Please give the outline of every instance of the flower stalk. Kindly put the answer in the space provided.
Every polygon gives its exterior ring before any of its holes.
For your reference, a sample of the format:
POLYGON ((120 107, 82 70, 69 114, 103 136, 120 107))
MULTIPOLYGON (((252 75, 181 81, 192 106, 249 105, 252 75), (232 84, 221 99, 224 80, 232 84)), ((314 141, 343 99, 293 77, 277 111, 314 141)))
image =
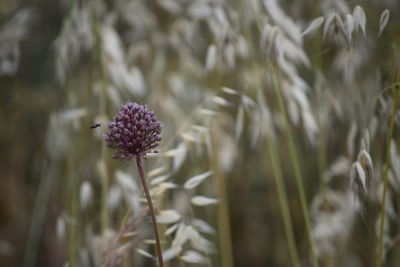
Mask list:
POLYGON ((164 265, 162 255, 161 245, 157 223, 154 208, 152 202, 151 195, 150 197, 149 187, 147 182, 142 164, 142 161, 140 156, 136 156, 136 162, 137 166, 140 176, 141 181, 145 194, 149 208, 149 211, 151 216, 156 242, 156 248, 158 257, 159 265, 161 267, 165 266, 164 265))

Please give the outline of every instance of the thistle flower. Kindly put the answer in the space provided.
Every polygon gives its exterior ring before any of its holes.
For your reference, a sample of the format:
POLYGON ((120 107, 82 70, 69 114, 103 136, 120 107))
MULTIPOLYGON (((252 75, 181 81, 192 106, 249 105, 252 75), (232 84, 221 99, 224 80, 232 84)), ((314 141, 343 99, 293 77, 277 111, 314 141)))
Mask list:
POLYGON ((109 148, 116 149, 117 151, 112 158, 124 160, 123 159, 131 160, 134 156, 139 157, 143 157, 150 151, 158 146, 161 139, 161 134, 162 125, 153 112, 148 110, 147 105, 140 105, 136 103, 129 102, 126 104, 122 105, 120 112, 115 116, 113 121, 108 124, 109 130, 104 136, 104 138, 109 148))

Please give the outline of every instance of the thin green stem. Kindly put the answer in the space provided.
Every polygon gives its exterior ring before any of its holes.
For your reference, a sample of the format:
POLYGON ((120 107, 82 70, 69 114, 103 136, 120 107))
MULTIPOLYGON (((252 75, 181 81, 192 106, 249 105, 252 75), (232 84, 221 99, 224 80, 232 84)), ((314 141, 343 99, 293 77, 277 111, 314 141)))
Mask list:
MULTIPOLYGON (((76 198, 68 196, 71 193, 76 192, 77 188, 77 179, 75 171, 74 153, 72 145, 68 146, 67 170, 68 188, 67 193, 68 191, 67 198, 68 212, 71 217, 78 223, 78 207, 76 198)), ((76 257, 78 250, 79 244, 78 246, 79 239, 78 241, 77 226, 78 225, 70 223, 68 229, 68 260, 69 266, 73 267, 77 266, 77 257, 76 257)), ((68 142, 71 144, 71 138, 68 142)))
POLYGON ((297 267, 301 266, 295 241, 292 222, 290 212, 287 195, 286 196, 285 185, 283 177, 281 170, 279 159, 276 155, 277 155, 277 151, 275 143, 275 140, 272 140, 272 137, 268 136, 267 139, 268 145, 268 149, 271 162, 273 174, 277 189, 279 202, 281 208, 284 225, 286 236, 288 241, 289 251, 291 259, 293 266, 297 267))
MULTIPOLYGON (((321 87, 317 85, 316 87, 315 85, 316 91, 317 108, 318 112, 317 117, 318 121, 318 125, 320 130, 318 138, 318 162, 319 176, 323 178, 323 174, 326 168, 327 154, 327 146, 326 141, 327 135, 324 130, 323 123, 324 119, 322 117, 322 109, 324 105, 323 97, 321 87)), ((321 48, 321 30, 318 30, 318 34, 315 35, 312 40, 312 50, 314 54, 312 58, 312 62, 314 73, 314 84, 316 84, 316 79, 318 78, 318 74, 322 68, 323 61, 322 63, 323 58, 320 54, 322 49, 321 48)), ((319 12, 318 7, 319 1, 315 0, 312 0, 312 18, 316 18, 319 12)), ((328 186, 325 180, 321 178, 320 187, 323 195, 326 191, 328 186)))
MULTIPOLYGON (((100 166, 105 168, 101 170, 101 203, 102 203, 101 210, 101 228, 104 233, 107 230, 108 226, 108 214, 107 197, 108 193, 109 183, 108 171, 106 167, 103 160, 102 159, 101 164, 104 164, 104 166, 100 166)), ((102 150, 102 158, 104 159, 105 150, 103 145, 102 150)))
MULTIPOLYGON (((293 228, 288 199, 286 193, 285 188, 285 184, 282 173, 281 168, 281 164, 278 156, 278 151, 275 144, 276 140, 270 134, 266 134, 266 139, 270 158, 270 162, 272 166, 273 175, 277 189, 279 204, 281 209, 285 232, 287 239, 290 257, 293 266, 300 267, 300 262, 298 254, 297 246, 295 240, 293 228)), ((258 74, 259 72, 257 63, 253 62, 253 68, 254 74, 258 76, 255 80, 257 84, 257 88, 263 88, 260 82, 261 80, 258 74)))
MULTIPOLYGON (((101 114, 106 114, 107 108, 107 94, 106 90, 107 80, 103 64, 102 55, 102 44, 100 28, 101 22, 99 17, 94 17, 93 21, 93 25, 92 32, 94 33, 96 42, 95 43, 95 61, 98 65, 98 70, 100 78, 103 97, 99 97, 99 110, 101 114)), ((107 203, 107 196, 109 188, 109 179, 108 170, 102 170, 102 189, 101 196, 102 200, 101 213, 101 225, 103 233, 107 229, 108 225, 108 216, 109 218, 107 203)), ((105 147, 102 145, 101 152, 101 160, 102 165, 106 157, 105 147)))
MULTIPOLYGON (((47 173, 41 177, 38 192, 36 196, 34 207, 32 213, 32 217, 29 230, 28 240, 26 244, 24 261, 23 262, 23 267, 28 267, 35 266, 36 263, 37 253, 41 236, 42 235, 43 225, 46 213, 50 194, 53 181, 53 176, 48 174, 54 169, 50 168, 47 173)), ((43 173, 46 168, 48 168, 47 162, 44 162, 42 167, 43 173)))
POLYGON ((322 117, 322 107, 323 103, 321 95, 322 93, 320 88, 317 88, 316 92, 317 94, 318 109, 319 111, 317 115, 319 129, 320 129, 318 137, 318 161, 319 177, 321 177, 322 178, 320 184, 320 190, 323 196, 326 192, 328 187, 327 182, 324 178, 323 175, 326 168, 327 154, 327 145, 326 141, 327 135, 325 132, 325 127, 323 127, 323 123, 324 119, 322 117))
POLYGON ((140 177, 143 187, 148 204, 151 217, 153 225, 154 235, 155 233, 156 245, 157 254, 158 256, 159 266, 162 267, 164 266, 164 264, 162 256, 161 244, 157 224, 155 213, 153 206, 152 201, 149 190, 149 187, 147 182, 142 164, 142 161, 140 156, 136 156, 136 160, 138 171, 139 171, 140 177))
POLYGON ((272 74, 273 86, 275 90, 276 95, 280 111, 284 116, 286 130, 286 134, 288 141, 288 146, 291 159, 294 169, 295 178, 297 187, 299 192, 300 202, 302 209, 306 227, 306 229, 311 249, 312 262, 314 267, 318 267, 319 265, 316 253, 316 249, 314 240, 312 236, 310 219, 306 197, 300 165, 293 136, 288 116, 286 110, 282 94, 281 93, 276 76, 276 71, 273 71, 272 74))
MULTIPOLYGON (((226 186, 226 179, 221 170, 218 161, 218 157, 216 149, 212 149, 210 160, 210 164, 220 200, 218 207, 218 230, 219 246, 221 253, 222 264, 220 265, 223 267, 229 267, 234 266, 231 232, 230 222, 230 218, 228 196, 226 186)), ((212 147, 215 147, 219 142, 217 131, 214 131, 212 136, 212 147)))
MULTIPOLYGON (((297 267, 301 266, 295 241, 292 223, 288 201, 285 189, 285 185, 281 170, 280 162, 278 157, 276 156, 278 153, 275 144, 275 140, 272 140, 272 136, 268 136, 267 138, 269 154, 270 155, 273 172, 274 179, 277 187, 278 197, 282 213, 285 231, 287 238, 289 250, 290 255, 293 266, 297 267)), ((255 17, 255 20, 258 28, 261 32, 262 26, 262 22, 255 17)), ((253 63, 255 74, 257 71, 257 63, 253 63)), ((247 29, 246 35, 250 37, 252 32, 247 29)), ((260 83, 259 77, 255 82, 260 83)), ((251 5, 252 9, 255 5, 251 5)), ((252 11, 256 14, 256 10, 252 11)), ((259 84, 259 85, 261 89, 261 85, 259 84)))
POLYGON ((388 170, 389 172, 391 158, 390 153, 390 148, 393 134, 394 124, 394 120, 396 112, 396 107, 397 105, 399 88, 396 86, 393 87, 394 93, 394 101, 389 121, 389 130, 387 143, 386 148, 386 161, 384 169, 384 185, 382 197, 381 202, 380 224, 380 228, 378 244, 378 252, 376 260, 376 266, 381 267, 383 259, 383 243, 385 227, 385 222, 386 198, 388 187, 388 170))

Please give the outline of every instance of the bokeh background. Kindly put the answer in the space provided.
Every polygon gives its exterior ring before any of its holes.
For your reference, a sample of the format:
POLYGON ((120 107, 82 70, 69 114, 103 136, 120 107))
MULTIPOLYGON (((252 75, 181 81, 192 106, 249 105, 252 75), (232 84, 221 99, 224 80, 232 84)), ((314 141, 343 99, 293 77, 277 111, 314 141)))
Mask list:
POLYGON ((325 0, 278 1, 270 0, 113 0, 0 0, 0 266, 155 266, 155 254, 151 226, 134 162, 113 161, 103 139, 108 123, 124 103, 130 101, 149 105, 164 125, 159 153, 149 153, 145 167, 156 206, 167 266, 400 266, 400 197, 400 126, 399 53, 400 5, 397 0, 367 0, 363 1, 325 0), (94 123, 101 123, 100 128, 88 129, 94 123))

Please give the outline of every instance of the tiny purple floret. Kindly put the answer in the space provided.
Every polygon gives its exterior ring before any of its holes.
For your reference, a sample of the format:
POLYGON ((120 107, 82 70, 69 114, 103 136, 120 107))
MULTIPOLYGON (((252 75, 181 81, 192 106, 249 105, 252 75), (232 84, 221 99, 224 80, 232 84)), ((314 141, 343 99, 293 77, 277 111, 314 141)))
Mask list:
POLYGON ((113 157, 114 158, 123 160, 124 159, 131 160, 134 156, 139 157, 145 157, 149 151, 156 152, 155 148, 158 146, 161 139, 161 133, 162 125, 153 112, 148 110, 147 105, 140 105, 136 103, 129 102, 121 106, 121 109, 115 117, 113 121, 108 123, 109 130, 103 135, 108 147, 117 150, 113 157))

